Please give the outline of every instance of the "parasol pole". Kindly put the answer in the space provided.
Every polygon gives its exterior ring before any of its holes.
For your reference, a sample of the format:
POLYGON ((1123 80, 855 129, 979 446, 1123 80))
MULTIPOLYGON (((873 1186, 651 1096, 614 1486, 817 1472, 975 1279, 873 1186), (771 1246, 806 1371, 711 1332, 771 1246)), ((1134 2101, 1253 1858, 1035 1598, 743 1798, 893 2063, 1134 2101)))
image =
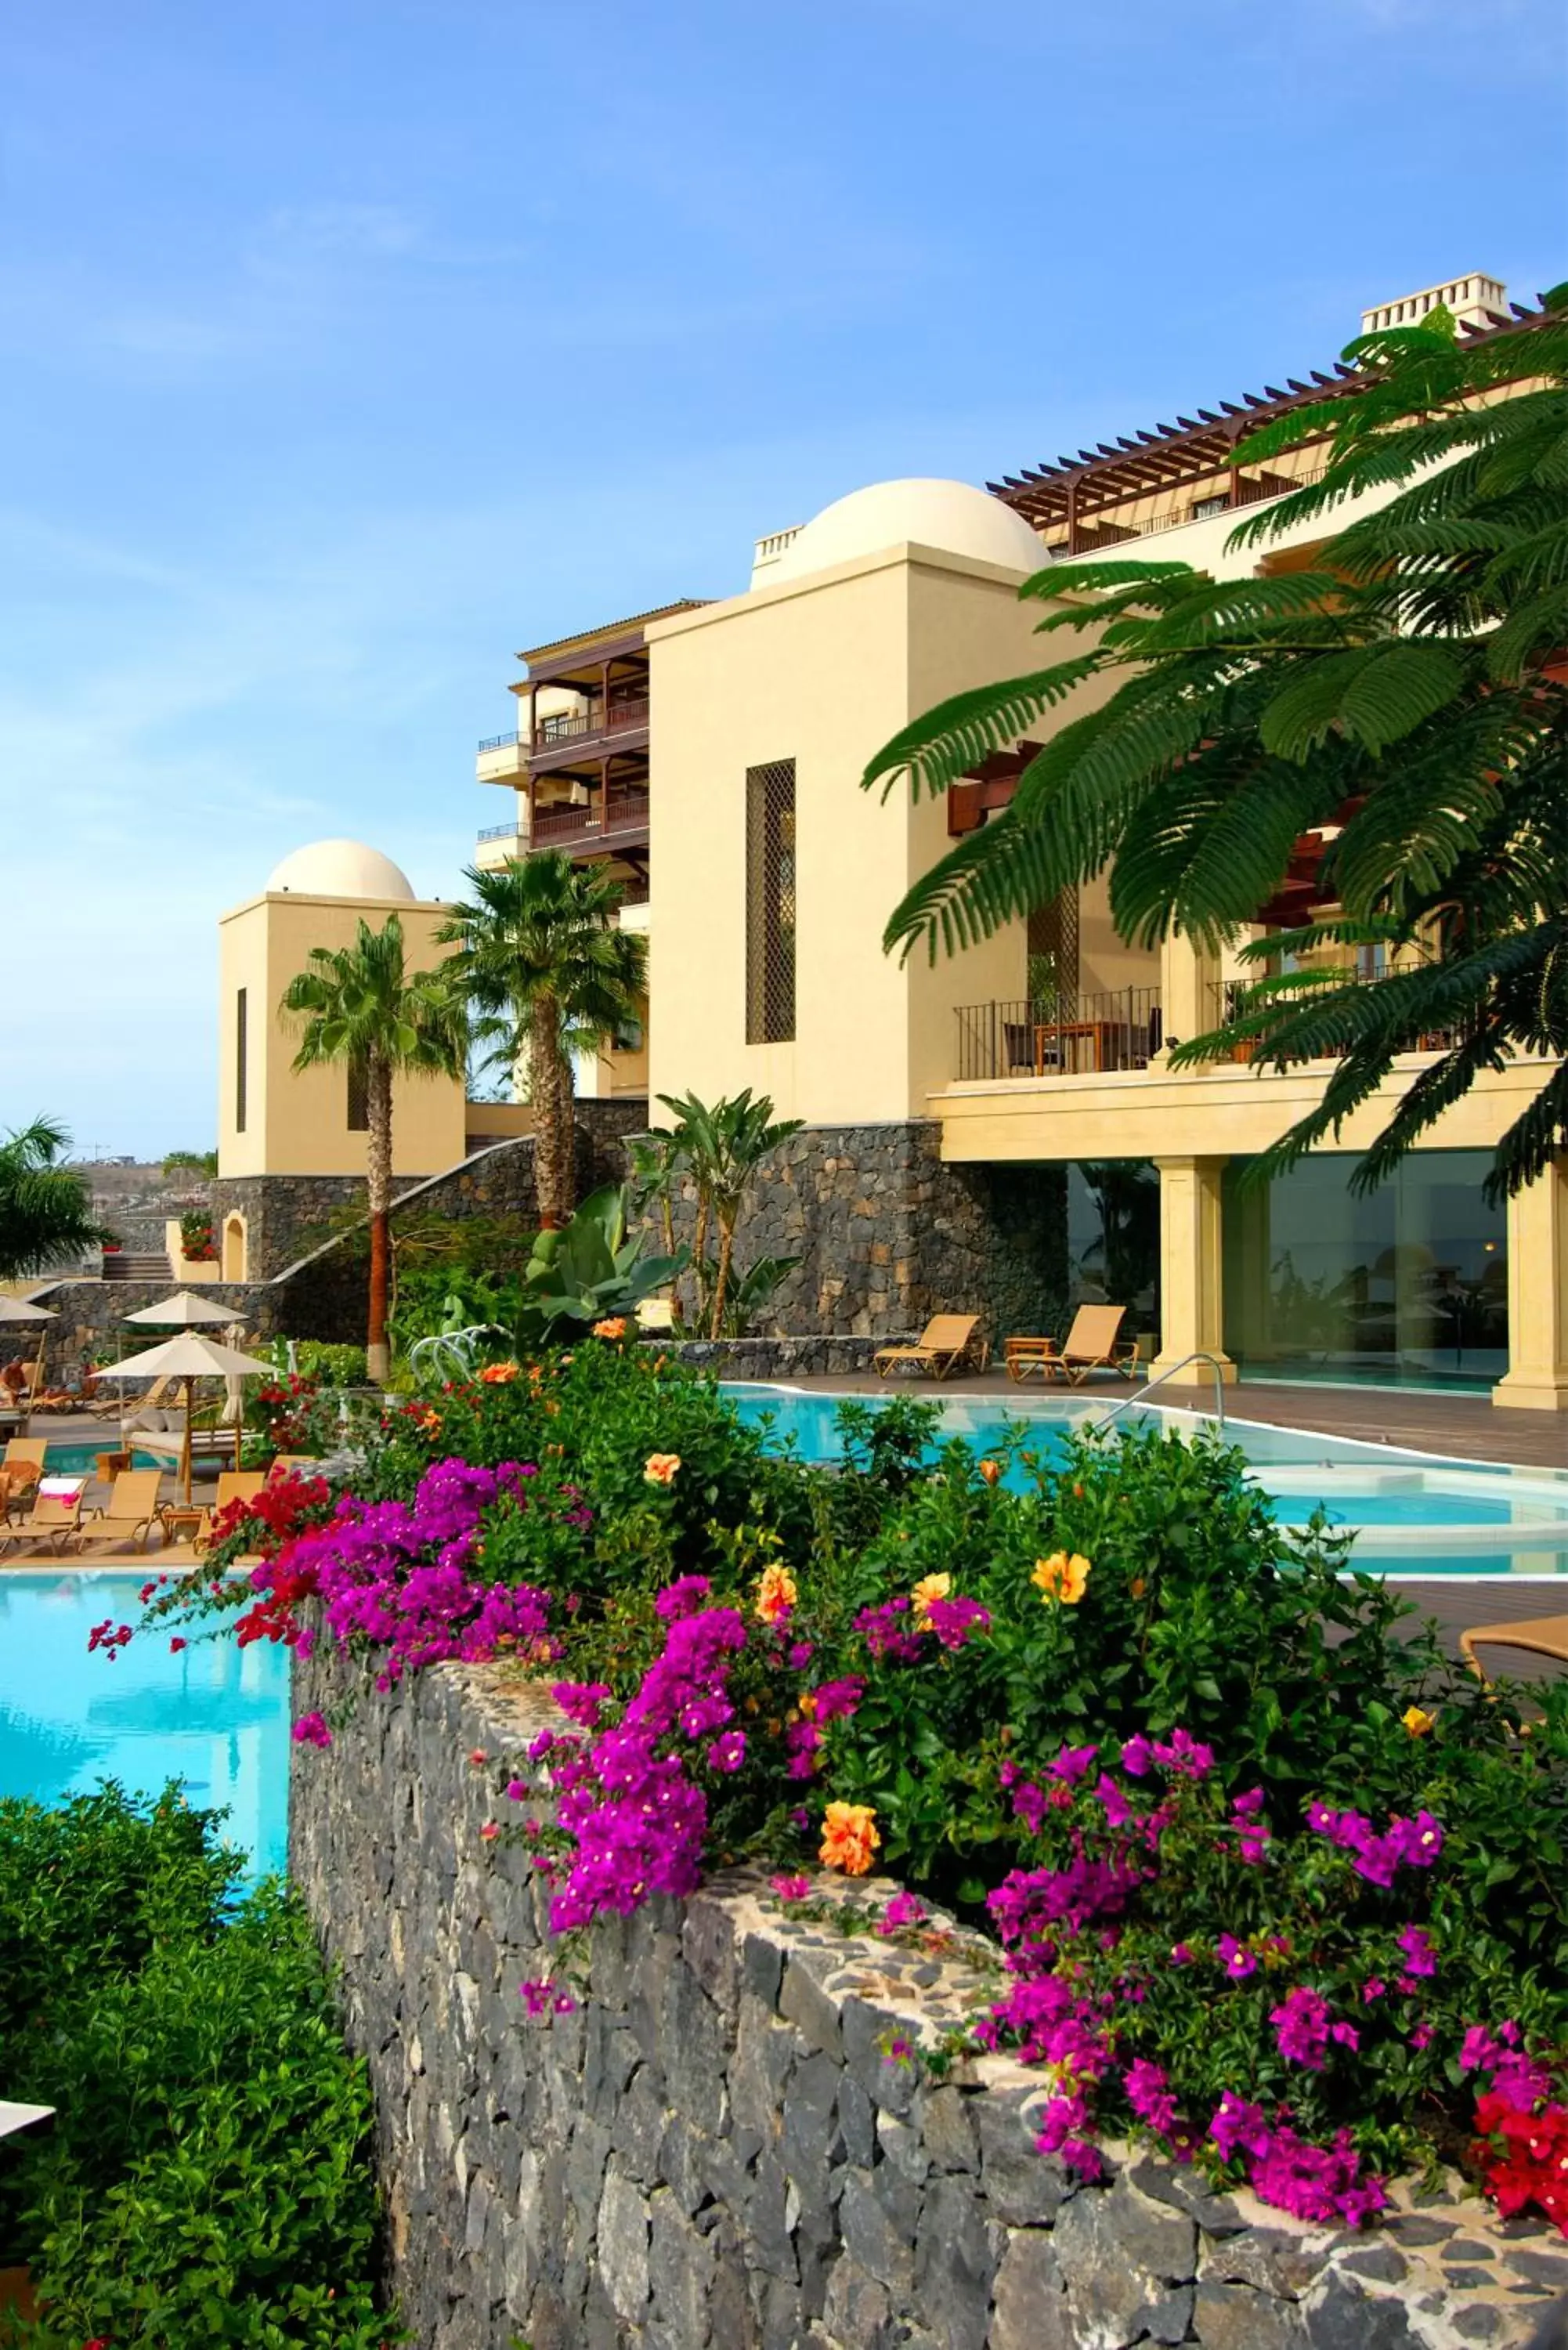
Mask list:
POLYGON ((192 1492, 192 1431, 194 1378, 188 1374, 184 1379, 185 1394, 185 1416, 181 1461, 182 1497, 185 1505, 190 1506, 192 1492))

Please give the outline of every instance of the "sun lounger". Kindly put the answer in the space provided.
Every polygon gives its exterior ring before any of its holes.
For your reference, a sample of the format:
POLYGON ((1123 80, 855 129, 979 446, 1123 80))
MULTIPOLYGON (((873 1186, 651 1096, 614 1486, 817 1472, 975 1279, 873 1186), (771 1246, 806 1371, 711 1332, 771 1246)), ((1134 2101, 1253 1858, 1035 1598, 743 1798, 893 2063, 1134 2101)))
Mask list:
POLYGON ((1060 1347, 1050 1337, 1014 1336, 1004 1342, 1004 1363, 1010 1378, 1019 1384, 1036 1378, 1045 1383, 1059 1378, 1080 1385, 1096 1369, 1106 1369, 1129 1378, 1137 1375, 1139 1357, 1136 1340, 1119 1341, 1117 1335, 1127 1309, 1110 1305, 1080 1305, 1065 1341, 1060 1347))
POLYGON ((977 1336, 979 1316, 950 1314, 933 1316, 919 1340, 890 1345, 877 1351, 873 1366, 883 1379, 894 1375, 926 1375, 940 1380, 962 1366, 983 1370, 990 1353, 985 1341, 977 1336))
POLYGON ((68 1541, 79 1541, 83 1504, 87 1489, 85 1478, 45 1478, 40 1481, 30 1514, 16 1523, 0 1525, 0 1545, 36 1542, 47 1543, 52 1550, 62 1549, 68 1541))
POLYGON ((237 1501, 251 1502, 265 1487, 267 1472, 230 1471, 219 1473, 214 1500, 205 1512, 202 1523, 192 1535, 192 1547, 199 1552, 203 1551, 211 1541, 213 1523, 217 1516, 237 1501))
POLYGON ((152 1528, 158 1523, 159 1492, 162 1472, 160 1469, 122 1471, 114 1477, 109 1504, 93 1513, 90 1523, 82 1527, 82 1540, 95 1544, 130 1540, 143 1550, 152 1528))
POLYGON ((1484 1683, 1491 1679, 1476 1656, 1477 1646, 1508 1647, 1568 1665, 1568 1614, 1550 1617, 1525 1619, 1472 1627, 1460 1634, 1459 1644, 1463 1659, 1484 1683))

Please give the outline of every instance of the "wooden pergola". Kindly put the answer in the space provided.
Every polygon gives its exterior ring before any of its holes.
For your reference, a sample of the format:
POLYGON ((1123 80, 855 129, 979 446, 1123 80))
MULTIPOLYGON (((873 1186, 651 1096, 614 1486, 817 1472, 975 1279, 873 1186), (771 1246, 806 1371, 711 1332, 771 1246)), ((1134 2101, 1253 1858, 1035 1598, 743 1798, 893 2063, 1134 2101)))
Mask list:
MULTIPOLYGON (((1196 503, 1198 514, 1239 509, 1298 487, 1303 477, 1237 465, 1236 447, 1254 432, 1293 411, 1362 389, 1364 375, 1343 361, 1329 373, 1313 369, 1307 381, 1288 377, 1285 387, 1272 386, 1174 421, 1031 467, 986 485, 994 495, 1023 515, 1048 543, 1068 556, 1093 553, 1143 535, 1147 528, 1111 518, 1139 501, 1204 488, 1196 503)), ((1467 339, 1487 338, 1539 321, 1542 312, 1514 303, 1511 318, 1492 312, 1489 327, 1464 326, 1467 339)), ((1171 512, 1171 522, 1191 518, 1192 503, 1171 512)))

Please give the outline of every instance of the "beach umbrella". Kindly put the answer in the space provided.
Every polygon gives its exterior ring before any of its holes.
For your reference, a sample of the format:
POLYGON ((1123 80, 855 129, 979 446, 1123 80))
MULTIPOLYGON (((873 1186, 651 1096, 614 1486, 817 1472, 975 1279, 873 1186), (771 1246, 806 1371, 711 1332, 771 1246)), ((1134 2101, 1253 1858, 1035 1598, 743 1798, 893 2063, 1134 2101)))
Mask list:
POLYGON ((163 1301, 142 1308, 120 1317, 128 1324, 187 1328, 204 1325, 214 1326, 234 1323, 234 1307, 211 1304, 187 1291, 182 1291, 163 1301))
MULTIPOLYGON (((52 1310, 40 1307, 28 1300, 0 1294, 0 1325, 26 1325, 45 1323, 57 1317, 52 1310)), ((42 1383, 43 1343, 40 1332, 32 1380, 32 1393, 36 1393, 42 1383)), ((8 1400, 6 1391, 0 1388, 0 1400, 8 1400)))
POLYGON ((219 1343, 193 1330, 182 1330, 176 1336, 102 1368, 97 1376, 119 1379, 169 1378, 182 1380, 185 1392, 185 1423, 180 1466, 182 1499, 189 1503, 191 1492, 192 1390, 199 1378, 275 1376, 275 1365, 219 1343))

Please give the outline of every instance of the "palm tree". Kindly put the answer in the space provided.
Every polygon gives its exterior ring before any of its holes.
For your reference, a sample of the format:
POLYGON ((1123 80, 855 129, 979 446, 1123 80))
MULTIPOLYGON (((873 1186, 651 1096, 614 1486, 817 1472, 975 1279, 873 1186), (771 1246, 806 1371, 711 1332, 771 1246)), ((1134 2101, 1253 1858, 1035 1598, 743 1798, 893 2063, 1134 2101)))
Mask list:
POLYGON ((536 1128, 535 1171, 541 1227, 553 1230, 566 1223, 575 1201, 574 1052, 606 1044, 639 1018, 647 990, 647 949, 644 938, 621 930, 615 919, 623 893, 602 866, 579 867, 561 851, 545 850, 491 870, 467 869, 472 899, 456 906, 437 938, 460 949, 446 967, 477 1015, 476 1031, 495 1046, 491 1058, 515 1070, 525 1058, 536 1128))
POLYGON ((63 1163, 71 1141, 67 1130, 57 1122, 41 1115, 0 1142, 0 1276, 8 1277, 48 1271, 99 1244, 104 1233, 91 1213, 90 1196, 81 1178, 63 1163))
POLYGON ((745 1194, 765 1158, 801 1129, 800 1119, 774 1120, 774 1103, 768 1096, 753 1098, 748 1087, 740 1096, 706 1106, 692 1093, 684 1097, 659 1097, 674 1118, 672 1161, 683 1160, 691 1169, 698 1197, 694 1260, 698 1283, 710 1284, 698 1310, 708 1315, 710 1337, 721 1336, 732 1263, 734 1234, 745 1194), (711 1226, 718 1228, 718 1260, 710 1274, 705 1251, 711 1226))
POLYGON ((311 950, 306 969, 291 980, 280 1002, 280 1017, 302 1032, 294 1069, 340 1064, 362 1079, 368 1134, 367 1183, 370 1245, 367 1371, 372 1382, 385 1381, 389 1368, 387 1332, 392 1156, 393 1079, 397 1075, 461 1076, 466 1062, 467 1025, 461 1003, 450 988, 445 972, 406 972, 401 920, 393 913, 379 932, 359 919, 353 948, 311 950))
POLYGON ((1169 560, 1055 565, 1024 583, 1024 596, 1065 600, 1041 627, 1093 631, 1091 649, 1029 676, 955 697, 909 727, 876 757, 864 782, 937 792, 1103 671, 1121 681, 1100 706, 1060 727, 1023 770, 1012 806, 942 858, 891 916, 887 946, 952 952, 1108 868, 1111 908, 1123 936, 1146 947, 1179 930, 1211 950, 1251 923, 1280 889, 1303 835, 1327 832, 1318 896, 1334 911, 1241 949, 1265 973, 1239 995, 1224 1027, 1182 1045, 1180 1060, 1233 1056, 1282 1070, 1327 1054, 1337 1057, 1319 1106, 1255 1164, 1258 1175, 1289 1165, 1376 1094, 1399 1054, 1440 1041, 1440 1052, 1407 1088, 1354 1178, 1360 1189, 1376 1183, 1478 1076, 1524 1051, 1559 1060, 1498 1146, 1488 1194, 1513 1194, 1568 1141, 1568 286, 1514 329, 1463 342, 1447 311, 1352 343, 1357 387, 1293 411, 1236 447, 1237 463, 1260 463, 1303 439, 1329 439, 1324 477, 1249 517, 1229 545, 1253 546, 1366 492, 1397 494, 1326 539, 1311 570, 1220 581, 1169 560), (1370 985, 1349 968, 1355 948, 1383 949, 1391 972, 1370 985))

